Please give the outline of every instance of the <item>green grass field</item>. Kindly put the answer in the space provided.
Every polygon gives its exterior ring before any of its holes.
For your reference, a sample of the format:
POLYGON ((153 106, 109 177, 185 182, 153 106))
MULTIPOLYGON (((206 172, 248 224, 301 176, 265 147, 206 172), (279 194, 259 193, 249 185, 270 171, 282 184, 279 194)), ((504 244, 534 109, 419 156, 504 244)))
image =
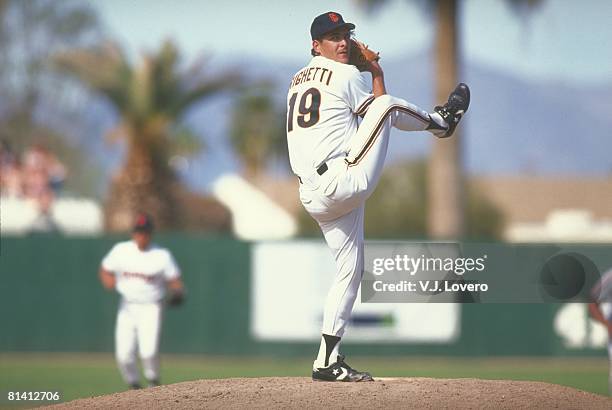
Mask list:
MULTIPOLYGON (((570 358, 560 359, 538 358, 479 358, 471 359, 411 357, 377 358, 356 357, 348 362, 356 368, 369 370, 374 376, 387 377, 401 377, 468 378, 521 380, 541 381, 564 385, 600 394, 606 395, 608 371, 606 358, 570 358)), ((58 390, 62 392, 64 401, 122 391, 126 388, 121 381, 112 354, 11 354, 0 354, 0 391, 15 390, 58 390)), ((200 379, 239 377, 293 376, 308 376, 312 358, 297 359, 264 357, 252 358, 162 355, 162 383, 167 384, 200 379)), ((0 405, 6 407, 6 398, 1 398, 0 405)))

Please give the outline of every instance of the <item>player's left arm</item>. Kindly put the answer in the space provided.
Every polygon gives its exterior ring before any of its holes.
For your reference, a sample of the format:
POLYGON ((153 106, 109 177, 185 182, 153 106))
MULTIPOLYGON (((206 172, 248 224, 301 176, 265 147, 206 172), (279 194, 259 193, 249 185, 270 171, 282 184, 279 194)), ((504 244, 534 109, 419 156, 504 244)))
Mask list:
POLYGON ((372 61, 368 70, 372 75, 372 92, 375 98, 383 95, 387 94, 384 79, 384 74, 383 70, 378 61, 372 61))
POLYGON ((184 284, 181 278, 179 277, 174 279, 173 279, 166 282, 168 290, 179 292, 183 292, 184 290, 184 284))
POLYGON ((114 289, 116 285, 116 276, 111 272, 105 269, 101 266, 99 270, 99 278, 104 288, 110 290, 114 289))
POLYGON ((116 285, 117 279, 115 272, 119 271, 120 267, 118 254, 120 253, 120 244, 115 245, 103 259, 100 265, 98 276, 99 276, 100 281, 105 289, 110 290, 115 289, 116 285))
POLYGON ((183 304, 185 297, 185 289, 178 266, 175 261, 174 258, 170 252, 168 252, 168 256, 166 268, 164 269, 164 273, 166 280, 166 284, 167 294, 166 301, 169 306, 177 306, 183 304))

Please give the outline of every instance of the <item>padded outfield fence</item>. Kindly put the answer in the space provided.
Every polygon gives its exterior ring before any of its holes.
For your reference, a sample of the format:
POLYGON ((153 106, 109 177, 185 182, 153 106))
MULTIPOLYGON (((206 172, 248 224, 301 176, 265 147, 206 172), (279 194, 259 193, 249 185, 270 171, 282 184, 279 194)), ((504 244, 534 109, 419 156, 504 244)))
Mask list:
MULTIPOLYGON (((118 296, 102 289, 96 277, 100 261, 113 244, 125 237, 113 236, 95 238, 44 236, 1 237, 1 259, 2 297, 0 301, 0 351, 109 352, 113 350, 114 326, 118 296)), ((252 326, 253 278, 252 272, 253 244, 224 237, 179 234, 158 236, 157 242, 172 250, 182 270, 187 290, 187 304, 176 310, 167 310, 162 339, 162 352, 243 355, 269 354, 298 355, 311 354, 316 342, 262 341, 253 336, 252 326)), ((369 355, 421 354, 426 355, 477 356, 531 355, 538 356, 587 355, 606 355, 603 345, 592 338, 593 326, 582 314, 580 326, 559 330, 558 316, 563 304, 462 304, 460 312, 460 331, 453 341, 445 343, 370 343, 346 344, 347 353, 369 355), (575 331, 585 333, 576 337, 575 331)), ((606 253, 609 247, 601 246, 601 252, 606 253)))

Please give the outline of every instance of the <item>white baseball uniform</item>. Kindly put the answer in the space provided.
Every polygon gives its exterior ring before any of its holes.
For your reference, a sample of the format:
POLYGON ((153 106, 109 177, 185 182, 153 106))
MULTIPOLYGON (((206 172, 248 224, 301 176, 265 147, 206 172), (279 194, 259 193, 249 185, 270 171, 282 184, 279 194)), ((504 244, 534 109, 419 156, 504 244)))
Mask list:
POLYGON ((147 380, 154 381, 159 380, 159 341, 162 321, 163 301, 166 290, 166 282, 180 277, 180 272, 170 252, 163 248, 153 245, 141 251, 135 242, 130 240, 116 244, 105 257, 102 262, 102 269, 116 274, 116 288, 121 297, 116 323, 115 342, 116 359, 122 376, 128 385, 138 384, 139 377, 136 354, 137 349, 142 362, 143 372, 147 380))
MULTIPOLYGON (((386 94, 375 99, 365 78, 354 66, 337 62, 322 56, 316 56, 293 77, 288 93, 287 137, 291 168, 300 180, 300 200, 307 211, 318 223, 336 261, 336 276, 326 300, 322 330, 323 334, 340 337, 344 334, 358 290, 363 271, 364 243, 364 204, 378 183, 385 160, 391 126, 407 131, 421 131, 433 127, 442 134, 448 126, 437 113, 431 114, 401 99, 386 94), (360 125, 358 116, 364 116, 360 125)), ((328 366, 321 358, 325 356, 323 340, 315 367, 328 366)))
MULTIPOLYGON (((600 309, 604 317, 608 322, 612 322, 612 269, 611 269, 604 273, 598 282, 596 283, 591 292, 594 300, 598 303, 600 309)), ((607 346, 609 362, 609 394, 612 395, 612 337, 609 337, 607 346)))

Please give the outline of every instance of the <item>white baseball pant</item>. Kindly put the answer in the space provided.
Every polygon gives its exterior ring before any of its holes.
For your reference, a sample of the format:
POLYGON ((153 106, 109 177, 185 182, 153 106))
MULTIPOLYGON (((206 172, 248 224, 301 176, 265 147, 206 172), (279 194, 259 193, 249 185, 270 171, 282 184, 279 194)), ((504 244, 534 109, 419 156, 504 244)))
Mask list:
POLYGON ((607 345, 609 364, 609 378, 608 383, 609 395, 612 396, 612 336, 609 335, 608 345, 607 345))
POLYGON ((139 383, 139 374, 137 364, 137 350, 142 363, 143 372, 146 379, 151 381, 159 379, 159 343, 163 310, 161 303, 133 303, 121 300, 117 316, 115 338, 115 348, 116 358, 120 372, 125 382, 130 385, 139 383))
POLYGON ((357 294, 363 271, 364 259, 364 209, 367 198, 371 195, 379 181, 385 161, 391 126, 406 131, 421 131, 427 128, 432 118, 444 128, 448 127, 441 118, 434 114, 430 115, 425 111, 401 99, 384 94, 373 101, 362 121, 357 132, 351 139, 351 145, 347 156, 334 159, 328 162, 328 171, 320 176, 315 172, 310 176, 301 177, 300 198, 305 208, 318 223, 335 258, 337 272, 326 300, 322 330, 323 334, 342 337, 349 319, 357 294))
MULTIPOLYGON (((612 395, 612 335, 608 333, 608 343, 607 347, 609 363, 609 378, 608 383, 609 395, 612 395)), ((603 302, 598 305, 604 317, 608 322, 612 322, 612 302, 603 302)))

